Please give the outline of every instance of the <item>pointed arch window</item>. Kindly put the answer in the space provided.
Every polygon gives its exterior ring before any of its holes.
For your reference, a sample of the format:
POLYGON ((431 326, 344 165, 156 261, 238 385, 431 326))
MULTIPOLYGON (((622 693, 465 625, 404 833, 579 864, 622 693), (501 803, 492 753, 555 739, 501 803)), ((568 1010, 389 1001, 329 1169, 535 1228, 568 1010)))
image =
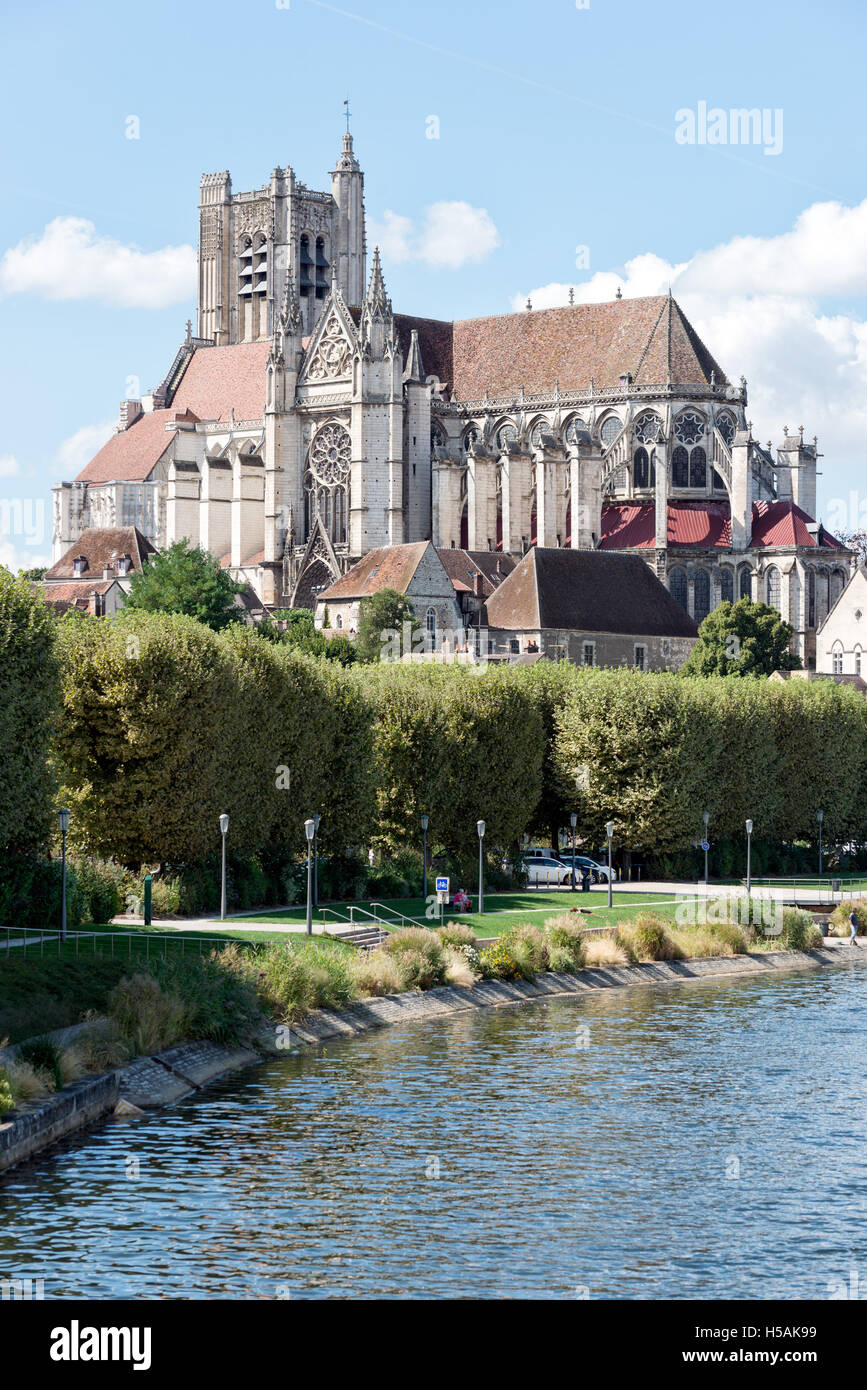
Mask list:
POLYGON ((766 601, 768 605, 775 608, 780 612, 781 602, 781 575, 779 569, 773 566, 767 571, 766 582, 766 601))
POLYGON ((649 486, 650 463, 647 450, 642 446, 635 450, 633 473, 635 488, 644 489, 649 486))
POLYGON ((694 582, 694 620, 698 626, 710 613, 710 574, 705 570, 699 570, 695 573, 694 582))
POLYGON ((606 448, 611 445, 621 432, 622 427, 622 423, 616 415, 611 415, 606 418, 601 427, 600 436, 603 444, 606 448))
POLYGON ((672 596, 675 600, 686 612, 688 608, 686 571, 681 568, 675 568, 670 571, 669 578, 669 589, 672 596))
POLYGON ((673 451, 672 456, 672 485, 677 488, 685 488, 689 486, 689 455, 687 449, 681 445, 677 445, 673 451))
POLYGON ((707 483, 707 457, 703 446, 697 446, 690 451, 690 488, 705 488, 707 483))
POLYGON ((732 602, 734 594, 734 579, 732 570, 725 568, 720 571, 720 602, 732 602))
POLYGON ((314 264, 313 258, 310 253, 310 246, 308 234, 303 234, 300 239, 300 267, 299 292, 302 297, 308 298, 311 290, 314 286, 313 274, 314 264))
POLYGON ((834 643, 832 650, 832 671, 835 676, 843 674, 843 648, 841 643, 838 641, 834 643))
POLYGON ((752 600, 752 574, 749 568, 745 567, 741 569, 739 579, 739 598, 752 600))

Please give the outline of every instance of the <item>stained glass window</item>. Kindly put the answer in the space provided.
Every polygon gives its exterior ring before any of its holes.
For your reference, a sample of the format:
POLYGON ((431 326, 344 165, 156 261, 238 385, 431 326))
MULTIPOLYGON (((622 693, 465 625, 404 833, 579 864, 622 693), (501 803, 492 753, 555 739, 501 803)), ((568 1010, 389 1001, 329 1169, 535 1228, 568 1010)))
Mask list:
POLYGON ((635 427, 635 437, 643 444, 653 443, 658 438, 661 424, 660 420, 655 415, 647 414, 640 417, 635 427))
POLYGON ((616 439, 622 428, 622 423, 618 417, 612 415, 606 418, 601 427, 601 437, 603 445, 608 446, 616 439))
POLYGON ((649 458, 646 448, 640 447, 635 451, 634 460, 634 486, 637 488, 646 488, 649 484, 649 458))
POLYGON ((690 486, 694 488, 702 488, 706 486, 707 476, 707 463, 706 452, 702 446, 697 446, 690 451, 690 486))
POLYGON ((684 570, 679 568, 675 568, 670 572, 669 579, 669 587, 671 595, 680 605, 686 611, 688 607, 687 596, 687 585, 686 574, 684 570))
POLYGON ((694 620, 698 625, 707 617, 710 611, 710 574, 704 570, 698 570, 695 575, 694 582, 694 620))
POLYGON ((679 445, 672 452, 672 481, 674 487, 689 487, 689 457, 687 449, 679 445))
POLYGON ((696 444, 705 434, 705 423, 703 417, 693 411, 685 411, 678 418, 675 424, 675 435, 679 442, 688 445, 696 444))

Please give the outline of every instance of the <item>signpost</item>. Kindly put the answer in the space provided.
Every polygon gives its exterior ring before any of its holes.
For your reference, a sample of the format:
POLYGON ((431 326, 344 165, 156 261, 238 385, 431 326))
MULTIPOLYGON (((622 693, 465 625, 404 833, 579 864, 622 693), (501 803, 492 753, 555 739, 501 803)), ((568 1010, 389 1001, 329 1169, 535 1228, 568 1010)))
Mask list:
POLYGON ((450 881, 448 877, 442 876, 437 876, 435 882, 437 898, 440 906, 440 925, 443 926, 443 921, 444 907, 448 900, 449 896, 449 887, 450 881))

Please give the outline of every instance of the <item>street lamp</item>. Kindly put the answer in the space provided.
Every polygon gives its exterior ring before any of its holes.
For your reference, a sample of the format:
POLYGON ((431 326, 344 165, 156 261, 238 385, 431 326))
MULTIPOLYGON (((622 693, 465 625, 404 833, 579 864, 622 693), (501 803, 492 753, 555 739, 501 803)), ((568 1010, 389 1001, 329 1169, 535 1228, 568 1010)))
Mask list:
POLYGON ((571 839, 572 843, 572 891, 575 891, 576 887, 575 858, 575 834, 577 822, 577 814, 574 812, 570 814, 571 839))
POLYGON ((824 811, 820 808, 817 812, 819 831, 819 875, 821 878, 823 871, 823 841, 822 837, 823 827, 824 811))
POLYGON ((483 894, 484 890, 483 877, 483 839, 485 832, 486 825, 484 820, 477 821, 477 829, 479 840, 479 903, 478 912, 481 914, 484 910, 484 903, 483 894))
POLYGON ((321 818, 320 812, 313 815, 314 829, 313 851, 314 859, 314 869, 313 900, 317 910, 319 905, 318 900, 318 830, 321 818))
POLYGON ((429 815, 426 813, 421 815, 421 826, 423 833, 423 897, 426 902, 427 896, 427 834, 429 823, 429 815))
POLYGON ((221 920, 225 920, 227 907, 226 874, 226 840, 229 823, 229 816, 225 813, 220 815, 219 822, 222 840, 221 863, 221 920))
POLYGON ((312 849, 316 826, 315 817, 305 820, 304 826, 307 843, 307 898, 306 921, 306 933, 312 936, 312 849))
POLYGON ((752 819, 747 819, 745 824, 747 835, 747 866, 746 883, 747 895, 749 896, 751 889, 751 837, 753 829, 753 823, 752 819))
POLYGON ((610 908, 613 902, 612 889, 612 843, 614 828, 614 822, 608 821, 605 826, 608 842, 608 907, 610 908))
POLYGON ((58 815, 62 839, 62 892, 61 915, 61 940, 65 940, 67 933, 67 882, 66 859, 66 838, 70 821, 70 811, 64 808, 59 810, 58 815))
POLYGON ((704 878, 706 889, 707 889, 709 879, 708 864, 708 852, 709 844, 708 837, 709 811, 703 812, 704 834, 704 878))

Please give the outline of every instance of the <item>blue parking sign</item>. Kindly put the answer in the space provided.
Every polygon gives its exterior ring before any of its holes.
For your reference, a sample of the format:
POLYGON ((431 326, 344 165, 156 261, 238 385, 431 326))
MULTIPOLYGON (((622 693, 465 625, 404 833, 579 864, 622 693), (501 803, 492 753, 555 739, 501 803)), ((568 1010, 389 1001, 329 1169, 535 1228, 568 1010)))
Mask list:
POLYGON ((436 877, 436 891, 439 892, 447 893, 449 889, 449 877, 436 877))

